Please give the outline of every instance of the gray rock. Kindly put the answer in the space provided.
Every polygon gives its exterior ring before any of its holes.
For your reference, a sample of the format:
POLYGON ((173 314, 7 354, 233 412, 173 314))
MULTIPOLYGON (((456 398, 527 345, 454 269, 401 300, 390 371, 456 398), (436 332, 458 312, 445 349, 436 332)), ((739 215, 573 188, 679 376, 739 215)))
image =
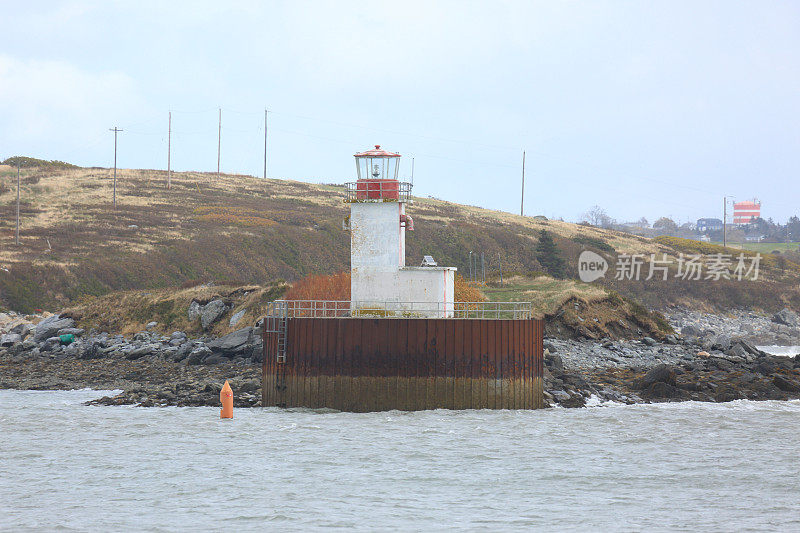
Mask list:
POLYGON ((59 330, 74 327, 74 320, 70 318, 65 318, 61 319, 56 314, 43 320, 37 324, 35 333, 34 334, 34 341, 40 343, 51 337, 55 336, 59 330))
POLYGON ((699 338, 702 334, 701 330, 694 326, 689 324, 682 327, 680 331, 681 335, 687 338, 699 338))
POLYGON ((763 352, 756 347, 753 343, 745 339, 735 339, 735 344, 739 346, 746 352, 751 355, 758 356, 763 355, 763 352))
POLYGON ((647 345, 650 346, 654 346, 658 344, 656 340, 650 337, 646 336, 642 338, 642 342, 647 345))
POLYGON ((207 343, 207 345, 212 351, 220 353, 238 353, 243 351, 254 344, 253 328, 249 327, 234 332, 207 343))
POLYGON ((58 330, 57 335, 62 335, 71 334, 75 336, 75 337, 79 337, 83 335, 85 330, 80 328, 76 328, 72 327, 74 328, 65 328, 58 330))
POLYGON ((7 334, 0 335, 0 346, 5 347, 9 347, 14 345, 18 343, 22 343, 23 339, 21 335, 16 333, 9 333, 7 334))
POLYGON ((680 396, 680 391, 672 385, 661 381, 653 383, 646 389, 646 395, 653 398, 675 398, 680 396))
POLYGON ((57 350, 60 346, 60 337, 50 337, 40 344, 39 350, 43 352, 48 352, 57 350))
POLYGON ((216 299, 203 306, 200 315, 201 325, 204 331, 206 330, 223 316, 227 309, 225 304, 221 299, 216 299))
POLYGON ((194 348, 193 343, 187 342, 180 345, 174 355, 173 360, 177 362, 186 359, 194 348))
POLYGON ((154 321, 147 323, 146 326, 145 326, 147 330, 150 330, 154 328, 158 325, 158 322, 154 321))
POLYGON ((800 392, 800 384, 794 381, 784 377, 780 375, 775 375, 772 381, 775 386, 779 389, 785 392, 793 392, 795 393, 800 392))
POLYGON ((186 363, 190 365, 197 365, 201 363, 204 359, 212 354, 211 350, 207 346, 203 345, 193 349, 189 355, 186 359, 186 363))
POLYGON ((712 340, 711 348, 719 350, 724 352, 730 349, 732 341, 730 336, 726 334, 720 334, 712 340))
POLYGON ((260 390, 261 386, 260 380, 256 379, 244 379, 240 381, 237 380, 230 384, 234 389, 235 392, 252 392, 260 390))
POLYGON ((197 301, 192 301, 189 306, 188 311, 188 321, 193 322, 200 318, 202 307, 197 301))
POLYGON ((586 402, 585 398, 579 394, 573 394, 566 400, 560 402, 562 407, 571 408, 581 408, 585 406, 586 402))
POLYGON ((725 353, 730 356, 739 358, 743 358, 748 355, 749 355, 747 351, 738 343, 732 345, 732 347, 725 353))
POLYGON ((27 337, 31 330, 32 329, 31 324, 27 323, 20 323, 13 327, 8 333, 17 334, 21 336, 23 340, 27 337))
POLYGON ((544 355, 546 365, 551 369, 557 371, 564 371, 564 366, 563 360, 560 355, 551 354, 548 352, 544 355))
POLYGON ((126 358, 130 360, 136 360, 141 358, 154 352, 153 345, 144 345, 140 347, 131 350, 126 353, 126 358))
POLYGON ((772 321, 778 324, 787 326, 792 327, 798 327, 800 324, 800 317, 793 311, 787 308, 786 308, 775 314, 772 318, 772 321))
POLYGON ((562 390, 558 390, 554 391, 548 391, 554 398, 557 402, 562 402, 570 399, 570 394, 562 390))
POLYGON ((246 311, 242 310, 241 310, 232 315, 229 322, 229 326, 231 327, 235 327, 244 315, 246 311))
POLYGON ((643 390, 650 388, 655 383, 665 383, 674 386, 676 383, 676 375, 673 369, 669 366, 665 364, 659 364, 648 371, 641 379, 637 380, 636 389, 643 390))
POLYGON ((77 357, 81 359, 94 359, 101 358, 104 354, 102 350, 103 346, 98 342, 94 340, 90 340, 89 342, 81 346, 78 351, 77 357))

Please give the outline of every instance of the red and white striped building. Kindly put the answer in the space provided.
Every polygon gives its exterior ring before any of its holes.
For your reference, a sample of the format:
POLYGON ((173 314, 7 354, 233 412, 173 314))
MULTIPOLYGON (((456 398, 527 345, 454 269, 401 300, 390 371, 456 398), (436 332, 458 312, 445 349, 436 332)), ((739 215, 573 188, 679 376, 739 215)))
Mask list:
POLYGON ((761 202, 754 198, 752 201, 745 201, 734 203, 733 222, 735 224, 749 224, 756 218, 760 217, 761 202))

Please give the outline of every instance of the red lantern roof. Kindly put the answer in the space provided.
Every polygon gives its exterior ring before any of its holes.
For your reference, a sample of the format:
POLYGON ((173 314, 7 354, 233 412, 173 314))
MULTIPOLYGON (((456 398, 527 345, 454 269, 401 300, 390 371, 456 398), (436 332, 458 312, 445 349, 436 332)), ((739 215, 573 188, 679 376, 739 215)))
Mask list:
POLYGON ((375 145, 375 149, 362 152, 355 154, 354 157, 370 157, 374 158, 395 157, 401 157, 401 154, 389 152, 381 149, 379 145, 375 145))

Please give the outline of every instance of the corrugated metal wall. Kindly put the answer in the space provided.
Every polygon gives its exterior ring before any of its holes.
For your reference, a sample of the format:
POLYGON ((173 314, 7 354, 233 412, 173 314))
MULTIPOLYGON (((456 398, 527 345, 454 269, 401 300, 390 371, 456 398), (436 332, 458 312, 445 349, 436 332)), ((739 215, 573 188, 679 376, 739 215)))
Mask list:
POLYGON ((542 342, 543 324, 541 320, 292 318, 287 320, 286 347, 286 363, 276 361, 277 333, 265 333, 264 344, 265 349, 262 406, 329 408, 348 411, 413 410, 442 408, 455 409, 529 409, 542 407, 542 342))

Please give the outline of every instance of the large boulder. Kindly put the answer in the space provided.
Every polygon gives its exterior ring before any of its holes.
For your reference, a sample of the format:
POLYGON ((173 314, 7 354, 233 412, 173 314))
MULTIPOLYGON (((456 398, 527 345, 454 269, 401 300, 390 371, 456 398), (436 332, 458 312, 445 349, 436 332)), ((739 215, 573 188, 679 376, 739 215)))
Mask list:
POLYGON ((129 351, 125 355, 127 359, 132 360, 136 360, 148 355, 152 353, 156 350, 155 346, 148 344, 133 349, 129 351))
POLYGON ((173 360, 177 362, 183 360, 187 358, 194 348, 193 342, 185 342, 180 345, 176 351, 173 356, 173 360))
POLYGON ((193 322, 199 319, 202 307, 198 302, 193 300, 190 304, 188 310, 187 314, 189 322, 193 322))
POLYGON ((241 310, 232 315, 229 321, 229 327, 235 327, 239 322, 245 314, 245 310, 241 310))
POLYGON ((643 377, 636 381, 635 387, 640 390, 644 390, 649 388, 656 383, 665 383, 674 387, 676 384, 676 374, 673 368, 665 364, 659 364, 650 369, 643 377))
POLYGON ((206 330, 216 322, 225 314, 227 307, 223 301, 219 299, 216 299, 203 306, 200 315, 201 325, 204 331, 206 330))
POLYGON ((645 395, 652 398, 676 398, 680 396, 680 391, 672 385, 662 381, 652 383, 645 391, 645 395))
POLYGON ((22 322, 11 328, 10 333, 20 335, 24 339, 26 338, 32 329, 30 324, 26 322, 22 322))
POLYGON ((197 365, 201 364, 204 359, 212 355, 212 352, 207 346, 203 345, 194 348, 186 359, 186 364, 191 365, 197 365))
POLYGON ((559 355, 551 354, 549 350, 545 349, 544 357, 546 366, 553 371, 563 371, 564 369, 563 359, 559 355))
POLYGON ((715 337, 712 342, 712 349, 720 350, 724 352, 728 351, 731 347, 732 341, 730 335, 724 334, 720 334, 715 337))
POLYGON ((791 327, 798 327, 800 324, 800 318, 797 313, 787 308, 786 308, 775 314, 772 318, 772 321, 779 324, 791 327))
POLYGON ((16 333, 10 333, 6 334, 0 335, 0 347, 9 347, 22 342, 23 339, 22 336, 16 333))
POLYGON ((73 318, 60 318, 57 314, 44 319, 37 324, 34 336, 34 342, 39 343, 57 335, 60 329, 73 328, 75 324, 73 318))
POLYGON ((214 353, 222 353, 227 355, 231 355, 241 353, 254 346, 256 339, 253 333, 253 328, 249 327, 234 332, 207 343, 207 345, 214 353))
POLYGON ((775 375, 772 381, 775 386, 779 389, 786 392, 791 392, 796 393, 800 392, 800 384, 792 380, 780 375, 775 375))
POLYGON ((688 338, 697 338, 702 336, 702 331, 694 325, 688 324, 681 328, 680 333, 683 337, 688 338))

